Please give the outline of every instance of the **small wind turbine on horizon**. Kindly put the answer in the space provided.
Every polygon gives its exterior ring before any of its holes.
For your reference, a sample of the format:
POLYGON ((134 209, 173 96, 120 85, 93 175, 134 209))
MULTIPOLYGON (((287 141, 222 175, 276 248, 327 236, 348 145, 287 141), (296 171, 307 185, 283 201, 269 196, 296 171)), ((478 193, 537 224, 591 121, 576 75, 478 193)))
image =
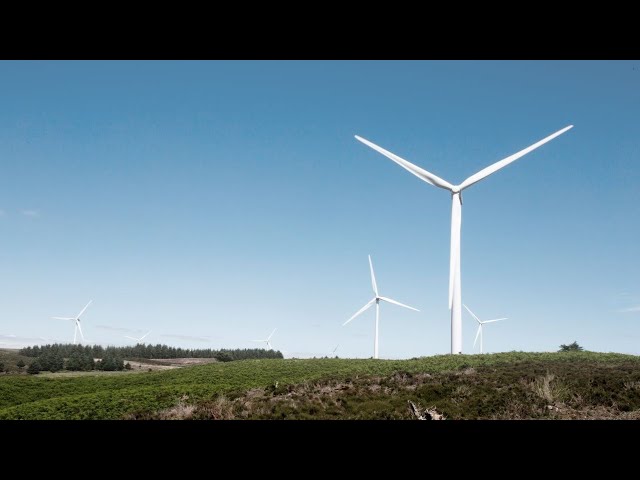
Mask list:
POLYGON ((457 354, 462 353, 461 294, 460 254, 462 191, 508 165, 523 156, 571 129, 574 125, 569 125, 522 150, 495 163, 481 170, 457 185, 452 184, 369 141, 355 134, 357 140, 384 155, 422 180, 432 185, 450 191, 452 198, 452 209, 450 255, 449 300, 449 308, 451 312, 451 354, 457 354))
POLYGON ((147 333, 142 336, 138 338, 126 335, 124 335, 124 337, 135 341, 138 343, 141 343, 143 339, 151 333, 151 331, 150 329, 147 333))
POLYGON ((484 324, 496 322, 508 319, 509 318, 501 318, 483 321, 482 321, 464 304, 465 309, 470 313, 479 324, 476 336, 474 342, 473 346, 474 348, 477 342, 479 336, 480 338, 480 353, 483 354, 483 326, 484 324))
POLYGON ((277 329, 276 327, 271 333, 267 338, 268 339, 258 340, 251 340, 254 342, 266 343, 266 344, 269 348, 269 349, 273 350, 273 348, 270 342, 270 340, 277 329))
POLYGON ((380 300, 419 312, 419 310, 413 307, 401 303, 390 298, 384 297, 379 295, 372 264, 371 256, 369 255, 369 260, 372 285, 375 297, 370 301, 342 325, 345 326, 355 318, 369 308, 375 303, 376 307, 375 338, 374 336, 374 358, 377 359, 378 355, 379 317, 379 304, 380 300))
POLYGON ((65 320, 69 320, 74 321, 75 326, 74 331, 74 337, 73 344, 76 345, 77 334, 79 330, 82 341, 86 341, 82 331, 80 323, 80 318, 85 311, 92 302, 92 300, 90 300, 87 305, 83 308, 77 316, 73 317, 51 317, 52 319, 65 320))

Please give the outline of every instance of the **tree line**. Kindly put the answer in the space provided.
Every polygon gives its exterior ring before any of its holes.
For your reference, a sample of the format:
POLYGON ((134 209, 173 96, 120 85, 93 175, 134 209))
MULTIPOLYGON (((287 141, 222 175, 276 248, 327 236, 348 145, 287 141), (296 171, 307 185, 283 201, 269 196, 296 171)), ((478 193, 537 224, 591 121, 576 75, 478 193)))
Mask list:
POLYGON ((20 350, 21 355, 40 359, 43 355, 47 358, 54 356, 62 358, 71 358, 73 354, 76 354, 74 358, 80 357, 85 358, 103 358, 107 356, 131 359, 162 359, 185 358, 214 358, 220 361, 225 362, 237 360, 254 359, 283 358, 282 352, 255 348, 253 349, 186 349, 160 344, 155 345, 145 344, 138 344, 134 346, 117 347, 113 346, 103 347, 98 345, 48 344, 47 345, 27 347, 20 350))

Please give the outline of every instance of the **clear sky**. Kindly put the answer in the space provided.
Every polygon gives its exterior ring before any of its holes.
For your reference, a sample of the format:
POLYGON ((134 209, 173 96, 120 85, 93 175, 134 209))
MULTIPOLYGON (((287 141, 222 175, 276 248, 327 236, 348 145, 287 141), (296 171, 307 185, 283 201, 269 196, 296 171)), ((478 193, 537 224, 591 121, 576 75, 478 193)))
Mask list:
MULTIPOLYGON (((366 254, 372 255, 381 294, 421 309, 419 313, 386 304, 381 306, 380 358, 405 358, 450 352, 450 317, 448 306, 450 195, 423 182, 353 138, 355 133, 454 183, 572 123, 575 128, 465 191, 462 215, 462 299, 481 318, 509 317, 485 328, 485 351, 550 351, 575 340, 589 350, 640 353, 640 62, 384 61, 34 62, 0 62, 0 347, 73 339, 73 325, 50 316, 73 316, 91 299, 95 300, 82 318, 85 336, 94 343, 124 345, 126 336, 153 329, 146 341, 186 347, 254 347, 250 340, 265 337, 277 327, 271 343, 288 356, 327 355, 336 347, 339 356, 370 357, 373 349, 374 309, 342 328, 341 324, 372 297, 366 254)), ((463 352, 471 352, 476 322, 463 311, 463 352)))

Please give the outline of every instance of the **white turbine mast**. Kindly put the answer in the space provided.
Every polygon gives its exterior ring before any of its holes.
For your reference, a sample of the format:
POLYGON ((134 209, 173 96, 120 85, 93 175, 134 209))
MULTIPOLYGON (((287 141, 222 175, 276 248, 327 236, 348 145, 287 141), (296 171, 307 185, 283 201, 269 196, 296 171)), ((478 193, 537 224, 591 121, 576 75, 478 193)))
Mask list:
POLYGON ((501 318, 483 321, 482 321, 464 304, 465 309, 471 314, 478 323, 478 328, 476 336, 473 345, 474 348, 477 342, 479 336, 480 338, 480 353, 483 354, 483 325, 489 323, 501 321, 508 319, 509 318, 501 318))
POLYGON ((379 304, 381 300, 390 303, 416 311, 420 311, 418 309, 401 303, 390 298, 379 295, 373 267, 371 257, 369 254, 369 259, 372 287, 373 287, 374 297, 342 325, 345 326, 355 318, 369 308, 375 303, 376 307, 376 320, 375 325, 374 348, 374 354, 373 358, 378 359, 379 317, 379 304))
POLYGON ((462 353, 461 308, 460 243, 461 223, 462 191, 506 166, 572 128, 574 125, 569 125, 522 150, 495 163, 481 170, 468 178, 458 185, 454 185, 357 135, 354 137, 366 145, 384 155, 422 180, 432 185, 449 191, 452 196, 452 207, 450 259, 449 296, 449 307, 451 311, 451 353, 462 353))
POLYGON ((141 343, 143 339, 151 333, 151 331, 150 329, 147 333, 142 336, 138 338, 126 335, 124 335, 124 337, 135 341, 138 343, 141 343))
POLYGON ((78 330, 83 341, 86 341, 82 331, 80 322, 80 318, 82 315, 92 302, 92 300, 90 300, 87 305, 83 308, 77 316, 73 317, 50 317, 53 319, 74 321, 75 326, 74 331, 74 337, 73 344, 76 344, 78 330))
POLYGON ((266 343, 269 349, 273 349, 272 344, 271 346, 270 340, 277 329, 276 327, 267 338, 262 340, 252 340, 253 342, 266 343))

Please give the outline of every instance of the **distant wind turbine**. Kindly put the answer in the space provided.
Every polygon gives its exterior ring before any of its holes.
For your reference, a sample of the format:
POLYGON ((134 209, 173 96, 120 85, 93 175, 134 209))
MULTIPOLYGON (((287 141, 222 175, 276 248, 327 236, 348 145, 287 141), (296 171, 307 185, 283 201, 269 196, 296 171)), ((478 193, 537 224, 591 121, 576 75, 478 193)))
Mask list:
POLYGON ((450 191, 452 196, 452 208, 450 258, 449 298, 449 307, 451 311, 451 353, 462 353, 461 296, 460 253, 462 191, 481 180, 485 178, 574 127, 569 125, 524 149, 481 170, 468 178, 458 185, 454 185, 357 135, 354 138, 389 158, 425 182, 437 187, 450 191))
POLYGON ((124 337, 135 341, 138 343, 141 343, 144 338, 151 333, 151 330, 142 336, 138 338, 130 336, 124 335, 124 337))
POLYGON ((475 318, 479 325, 473 346, 475 346, 479 336, 480 338, 480 353, 483 354, 483 324, 491 323, 508 319, 509 318, 501 318, 483 321, 481 321, 465 304, 464 306, 468 312, 475 318))
POLYGON ((254 342, 266 343, 269 349, 273 349, 272 344, 271 346, 270 340, 277 329, 276 327, 271 333, 267 338, 268 339, 260 340, 251 340, 254 342))
POLYGON ((340 344, 336 345, 334 349, 332 350, 331 354, 332 356, 336 354, 335 353, 339 346, 339 345, 340 344))
POLYGON ((69 320, 74 321, 75 325, 74 332, 74 337, 73 344, 76 344, 78 330, 83 341, 85 340, 81 327, 80 322, 80 318, 85 311, 92 302, 91 299, 88 304, 83 308, 77 316, 73 317, 50 317, 54 319, 65 320, 69 320))
POLYGON ((375 338, 374 336, 374 358, 378 359, 378 347, 379 325, 379 302, 381 300, 406 308, 416 311, 420 311, 418 309, 401 303, 390 298, 384 297, 379 295, 372 264, 371 256, 369 255, 369 260, 372 285, 375 297, 370 301, 342 325, 346 325, 359 315, 368 309, 375 303, 376 307, 375 338))

